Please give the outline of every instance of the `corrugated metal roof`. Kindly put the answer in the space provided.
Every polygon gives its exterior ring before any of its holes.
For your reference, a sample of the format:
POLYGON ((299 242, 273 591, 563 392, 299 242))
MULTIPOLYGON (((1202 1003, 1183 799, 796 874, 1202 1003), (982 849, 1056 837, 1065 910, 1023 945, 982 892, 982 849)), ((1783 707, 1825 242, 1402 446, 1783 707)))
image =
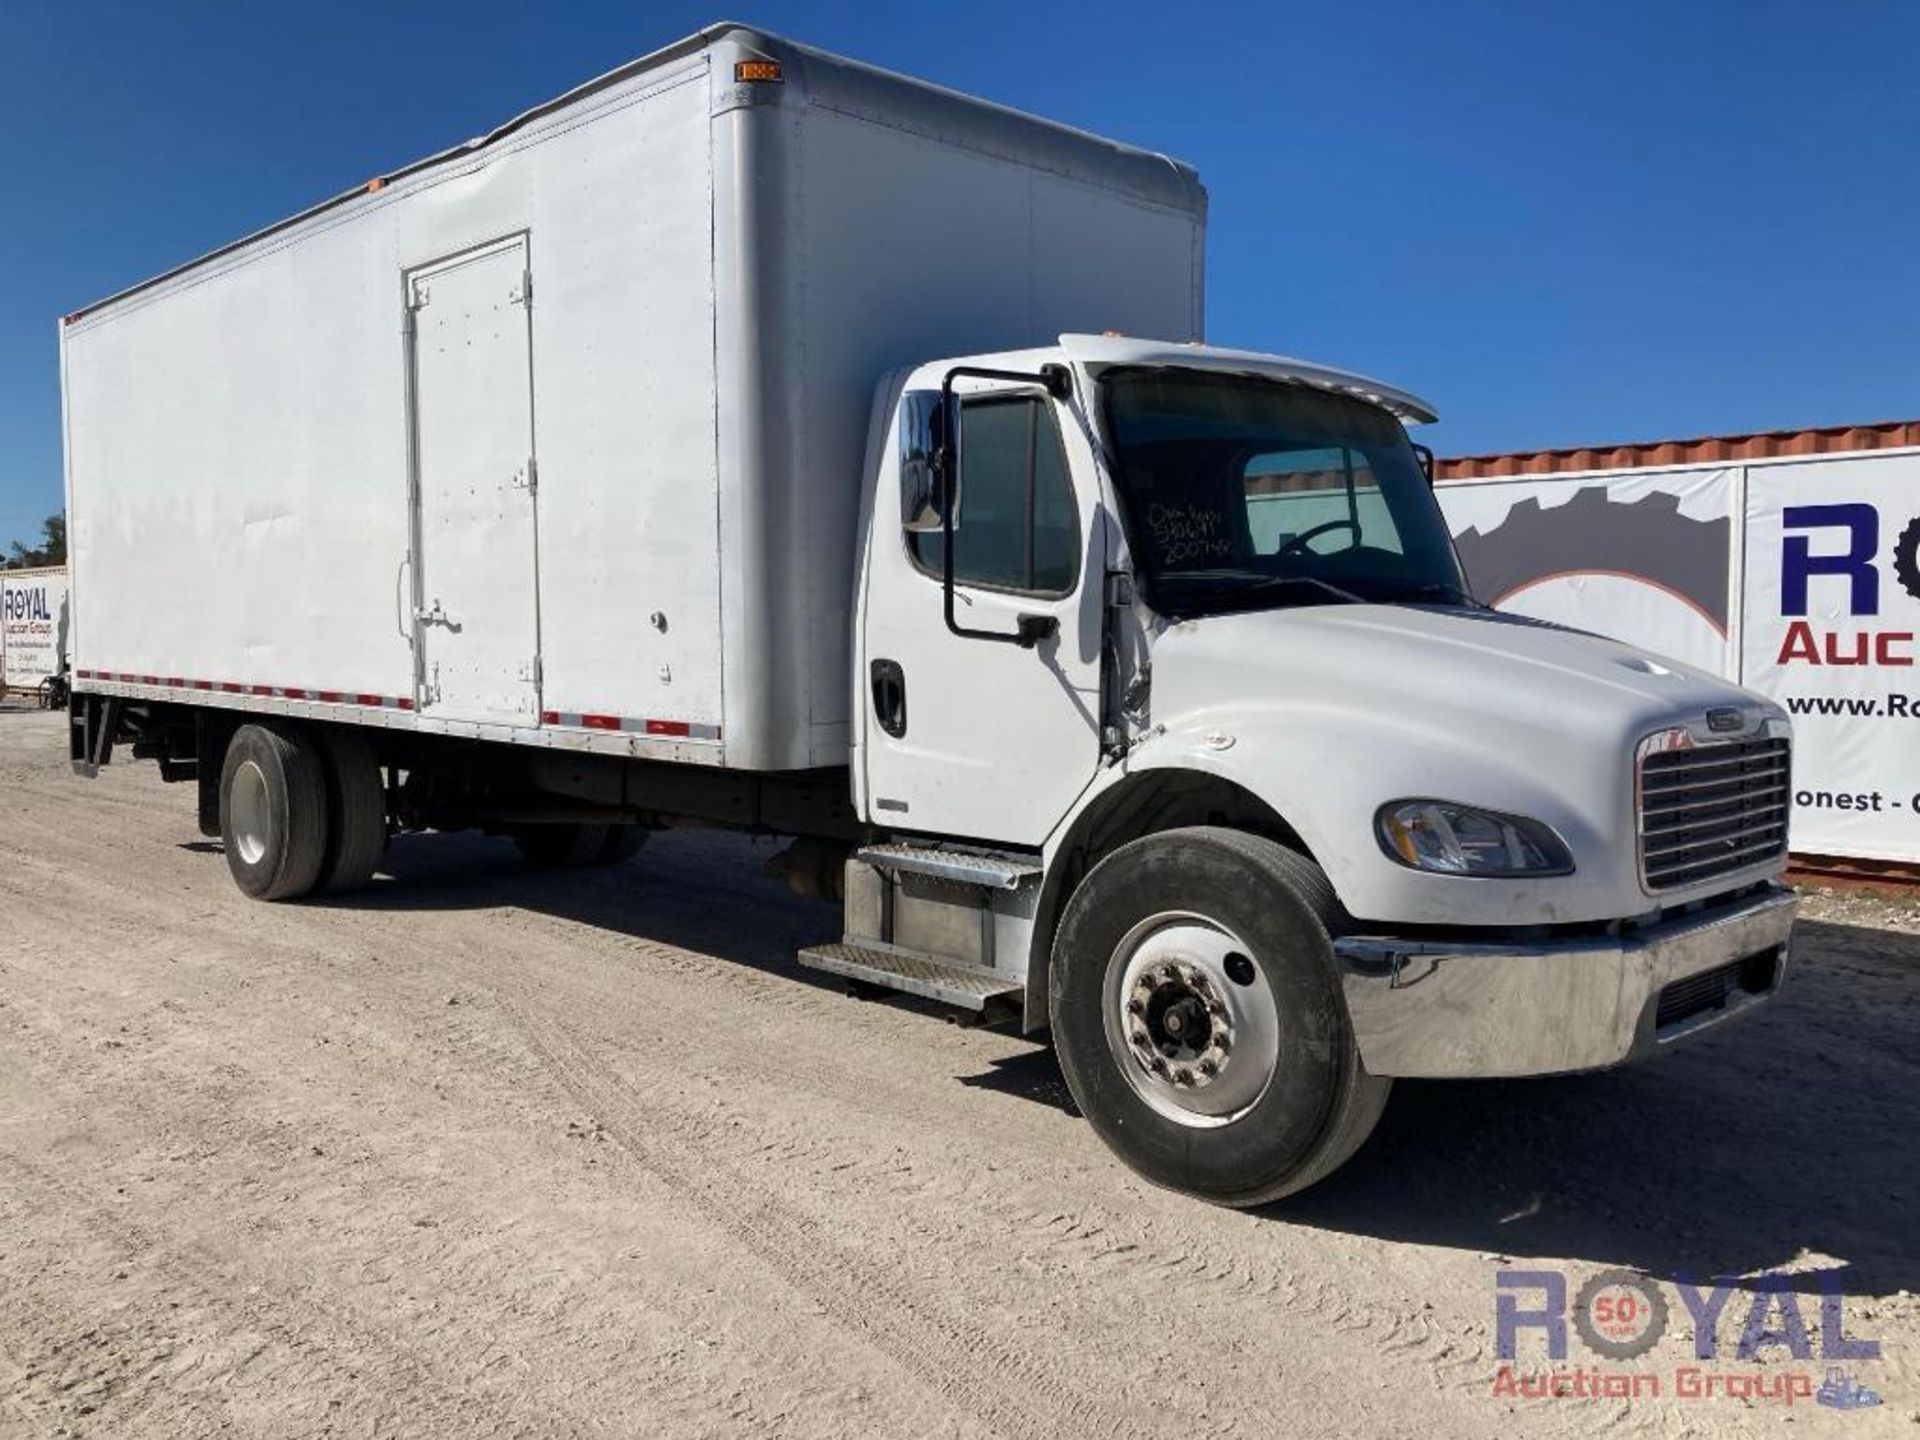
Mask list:
POLYGON ((1673 466, 1920 446, 1920 420, 1912 420, 1760 432, 1684 439, 1439 458, 1436 462, 1436 478, 1442 482, 1501 477, 1625 468, 1673 466))

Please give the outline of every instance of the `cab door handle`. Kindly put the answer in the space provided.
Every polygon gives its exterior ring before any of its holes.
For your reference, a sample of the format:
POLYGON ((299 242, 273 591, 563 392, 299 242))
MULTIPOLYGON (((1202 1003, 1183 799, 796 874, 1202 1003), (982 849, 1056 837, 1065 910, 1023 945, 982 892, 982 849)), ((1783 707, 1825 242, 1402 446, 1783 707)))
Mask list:
POLYGON ((904 737, 907 726, 907 716, 904 671, 899 663, 889 659, 876 659, 871 662, 870 671, 873 704, 876 718, 884 732, 895 739, 904 737))

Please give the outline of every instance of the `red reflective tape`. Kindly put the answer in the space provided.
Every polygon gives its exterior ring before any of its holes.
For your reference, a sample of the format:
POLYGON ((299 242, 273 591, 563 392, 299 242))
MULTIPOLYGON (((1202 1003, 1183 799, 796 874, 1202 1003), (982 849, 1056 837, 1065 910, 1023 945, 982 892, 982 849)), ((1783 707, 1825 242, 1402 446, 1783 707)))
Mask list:
POLYGON ((238 684, 223 681, 219 687, 223 693, 236 694, 241 694, 245 693, 245 687, 238 684))
POLYGON ((161 683, 158 677, 151 675, 141 677, 140 683, 150 686, 157 686, 161 683))
POLYGON ((356 693, 353 698, 355 703, 364 706, 379 707, 383 701, 378 694, 356 693))
POLYGON ((689 737, 691 733, 690 723, 660 720, 646 720, 644 728, 647 735, 682 737, 689 737))
POLYGON ((411 711, 414 707, 414 701, 410 698, 398 698, 396 703, 398 708, 404 711, 411 711))
POLYGON ((617 731, 622 728, 620 719, 616 716, 601 714, 584 714, 581 718, 581 723, 584 727, 598 730, 611 731, 617 731))
POLYGON ((163 682, 167 687, 174 688, 185 688, 185 681, 179 677, 169 677, 163 682))
POLYGON ((326 703, 340 703, 343 699, 342 692, 322 690, 313 693, 319 701, 326 703))
POLYGON ((540 723, 552 725, 556 725, 560 723, 560 716, 558 711, 542 711, 540 718, 540 723))
POLYGON ((202 691, 209 691, 214 688, 212 682, 196 679, 191 682, 192 688, 202 691))
POLYGON ((307 690, 296 688, 285 688, 281 692, 285 699, 302 700, 307 698, 308 694, 307 690))

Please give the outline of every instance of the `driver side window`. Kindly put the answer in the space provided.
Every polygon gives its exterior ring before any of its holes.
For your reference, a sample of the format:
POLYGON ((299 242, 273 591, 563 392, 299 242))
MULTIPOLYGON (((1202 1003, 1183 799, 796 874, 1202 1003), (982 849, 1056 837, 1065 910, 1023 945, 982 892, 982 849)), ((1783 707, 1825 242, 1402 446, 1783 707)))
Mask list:
MULTIPOLYGON (((961 408, 961 491, 955 531, 955 582, 1053 597, 1067 594, 1075 587, 1080 555, 1078 511, 1053 406, 1040 397, 1024 395, 963 401, 961 408)), ((920 567, 936 578, 943 573, 943 533, 935 531, 908 534, 910 550, 920 567)))

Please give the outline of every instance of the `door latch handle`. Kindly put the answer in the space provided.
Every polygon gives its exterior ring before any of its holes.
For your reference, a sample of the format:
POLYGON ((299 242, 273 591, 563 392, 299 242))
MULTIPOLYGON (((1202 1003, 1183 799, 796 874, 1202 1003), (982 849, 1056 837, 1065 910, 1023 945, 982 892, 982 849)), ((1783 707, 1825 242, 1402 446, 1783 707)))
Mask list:
POLYGON ((904 737, 907 726, 907 717, 904 672, 899 662, 887 659, 876 659, 871 662, 870 671, 873 705, 877 721, 884 732, 895 739, 904 737))
POLYGON ((415 608, 415 618, 424 625, 441 625, 458 632, 459 627, 443 609, 440 601, 436 599, 430 608, 415 608))

